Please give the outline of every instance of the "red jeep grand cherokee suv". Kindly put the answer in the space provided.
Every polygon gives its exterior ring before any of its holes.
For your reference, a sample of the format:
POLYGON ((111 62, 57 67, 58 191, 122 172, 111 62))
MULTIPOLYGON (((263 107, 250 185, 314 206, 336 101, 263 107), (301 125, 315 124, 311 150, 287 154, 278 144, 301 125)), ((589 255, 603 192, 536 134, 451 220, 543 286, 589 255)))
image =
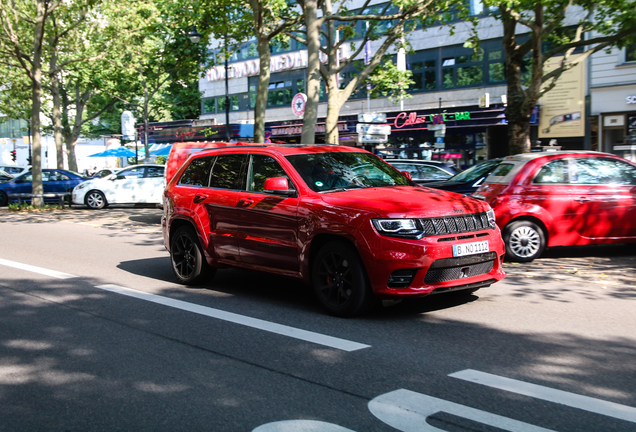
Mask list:
POLYGON ((165 246, 170 252, 173 271, 182 284, 195 284, 211 278, 216 268, 239 267, 296 277, 312 285, 319 301, 334 316, 351 316, 363 311, 378 299, 405 298, 458 290, 471 292, 500 280, 505 276, 502 267, 504 246, 491 209, 485 202, 452 193, 420 187, 390 165, 367 151, 345 146, 244 145, 229 146, 195 152, 167 180, 162 224, 165 246))

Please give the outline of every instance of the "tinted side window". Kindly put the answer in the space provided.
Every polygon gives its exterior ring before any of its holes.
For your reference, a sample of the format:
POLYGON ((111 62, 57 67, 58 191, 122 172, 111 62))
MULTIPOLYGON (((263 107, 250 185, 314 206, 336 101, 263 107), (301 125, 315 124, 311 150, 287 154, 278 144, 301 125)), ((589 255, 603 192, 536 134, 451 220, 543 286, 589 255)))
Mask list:
POLYGON ((514 166, 513 164, 501 164, 490 174, 493 176, 502 177, 507 175, 511 170, 514 166))
POLYGON ((215 157, 204 157, 192 160, 190 164, 186 169, 180 179, 179 184, 183 185, 207 187, 211 169, 215 157))
POLYGON ((534 178, 534 183, 541 184, 559 184, 568 183, 569 179, 568 170, 568 160, 564 159, 560 159, 558 160, 554 160, 547 163, 543 166, 534 178))
POLYGON ((629 164, 621 161, 609 159, 597 158, 581 158, 575 159, 576 165, 571 183, 582 184, 608 184, 631 185, 636 185, 636 168, 629 164))
POLYGON ((52 171, 48 181, 63 181, 70 180, 70 179, 67 175, 63 173, 58 171, 54 171, 53 173, 52 171))
POLYGON ((128 179, 137 178, 143 178, 145 168, 143 167, 139 167, 123 171, 118 173, 118 177, 122 176, 128 179))
POLYGON ((164 169, 163 167, 159 167, 149 166, 147 169, 146 173, 146 177, 150 178, 163 177, 164 173, 164 169))
MULTIPOLYGON (((289 178, 284 170, 274 158, 264 155, 252 155, 251 160, 251 169, 249 173, 247 188, 248 191, 263 192, 265 180, 268 178, 277 177, 286 177, 289 182, 289 178)), ((291 189, 293 186, 289 185, 291 189)))
POLYGON ((226 189, 242 189, 244 182, 240 175, 246 155, 242 154, 235 154, 231 155, 222 155, 218 156, 213 166, 210 181, 210 187, 226 189))
POLYGON ((431 166, 422 166, 421 168, 422 174, 422 178, 427 179, 443 180, 451 177, 451 174, 437 167, 431 166))

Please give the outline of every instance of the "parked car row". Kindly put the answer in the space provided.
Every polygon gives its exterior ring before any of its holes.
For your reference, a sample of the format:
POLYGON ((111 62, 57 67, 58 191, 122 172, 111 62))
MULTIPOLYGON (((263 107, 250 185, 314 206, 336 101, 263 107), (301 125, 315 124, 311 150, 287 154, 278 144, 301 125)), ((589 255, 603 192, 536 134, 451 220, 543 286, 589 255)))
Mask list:
MULTIPOLYGON (((119 170, 100 178, 91 178, 72 171, 57 169, 42 169, 42 175, 43 197, 45 201, 58 201, 60 194, 67 194, 70 202, 77 205, 84 205, 92 209, 102 209, 111 204, 160 203, 163 190, 165 185, 164 174, 165 169, 163 165, 146 164, 129 167, 119 170)), ((14 177, 9 174, 4 174, 0 170, 0 179, 6 179, 0 181, 0 206, 5 206, 12 202, 23 200, 32 193, 32 171, 14 177)))

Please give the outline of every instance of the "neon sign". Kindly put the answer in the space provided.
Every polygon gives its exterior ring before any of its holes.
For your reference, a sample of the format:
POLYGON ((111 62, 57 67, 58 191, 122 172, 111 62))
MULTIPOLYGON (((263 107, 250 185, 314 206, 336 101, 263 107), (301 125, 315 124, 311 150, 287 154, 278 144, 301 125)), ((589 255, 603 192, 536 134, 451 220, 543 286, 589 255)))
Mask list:
POLYGON ((471 120, 470 114, 469 110, 464 112, 447 113, 424 115, 418 117, 416 112, 407 113, 403 112, 397 115, 394 122, 394 127, 399 129, 407 126, 411 126, 426 123, 439 124, 443 124, 449 121, 471 120))

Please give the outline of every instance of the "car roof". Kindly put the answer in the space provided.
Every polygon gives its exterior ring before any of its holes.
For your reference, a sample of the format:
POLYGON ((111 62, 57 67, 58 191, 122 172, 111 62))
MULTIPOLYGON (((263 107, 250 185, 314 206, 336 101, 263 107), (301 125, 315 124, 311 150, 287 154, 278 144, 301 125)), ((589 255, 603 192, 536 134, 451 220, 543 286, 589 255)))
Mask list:
POLYGON ((255 149, 273 151, 285 156, 297 154, 319 153, 326 152, 365 152, 367 151, 360 148, 339 145, 321 144, 315 144, 311 145, 301 144, 244 144, 235 146, 215 147, 202 150, 196 154, 209 151, 218 152, 229 152, 238 149, 243 150, 250 149, 255 149))
POLYGON ((525 153, 507 156, 502 159, 505 161, 528 161, 543 157, 549 156, 568 155, 587 155, 606 156, 610 156, 614 157, 615 155, 608 153, 593 151, 581 150, 575 151, 548 151, 525 153))

